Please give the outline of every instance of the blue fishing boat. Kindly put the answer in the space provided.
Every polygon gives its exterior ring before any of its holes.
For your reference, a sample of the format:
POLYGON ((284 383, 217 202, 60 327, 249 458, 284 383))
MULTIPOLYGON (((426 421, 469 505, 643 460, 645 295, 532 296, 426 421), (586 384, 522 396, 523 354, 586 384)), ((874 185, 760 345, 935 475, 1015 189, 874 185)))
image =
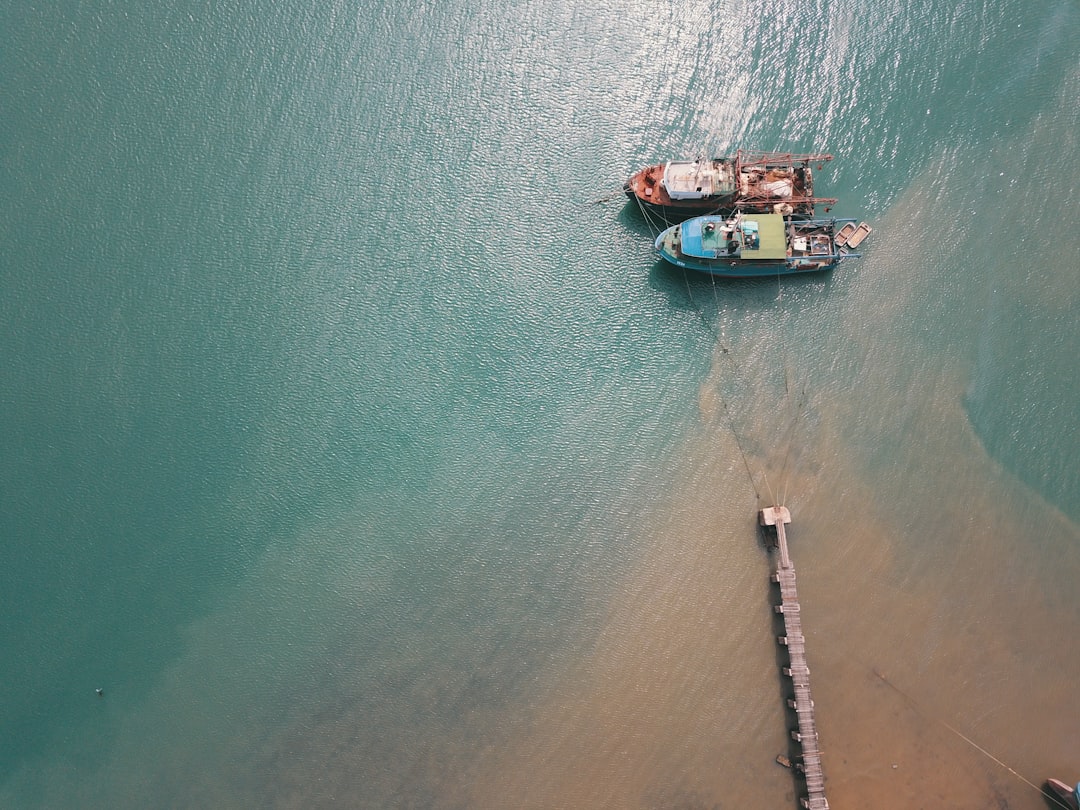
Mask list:
POLYGON ((730 218, 712 215, 696 217, 666 229, 655 239, 655 247, 663 259, 677 266, 716 276, 739 278, 813 272, 833 269, 843 260, 861 256, 855 250, 872 230, 869 225, 850 219, 803 219, 777 214, 752 214, 739 212, 730 218))

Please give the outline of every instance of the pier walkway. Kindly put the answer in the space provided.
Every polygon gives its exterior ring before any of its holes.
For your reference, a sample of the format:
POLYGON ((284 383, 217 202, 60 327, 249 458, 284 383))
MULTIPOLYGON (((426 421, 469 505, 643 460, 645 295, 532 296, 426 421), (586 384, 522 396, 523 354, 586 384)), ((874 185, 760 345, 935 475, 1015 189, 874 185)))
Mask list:
POLYGON ((801 805, 808 810, 828 810, 829 806, 825 796, 823 772, 810 690, 809 670, 806 661, 805 640, 802 630, 795 571, 789 555, 784 526, 792 521, 787 507, 773 506, 762 510, 759 514, 760 525, 775 527, 779 551, 779 559, 771 580, 779 585, 780 601, 773 609, 783 617, 784 635, 778 637, 778 642, 786 647, 789 661, 782 673, 791 680, 793 696, 786 701, 797 717, 797 728, 791 731, 791 737, 799 745, 801 752, 801 763, 799 767, 805 780, 806 796, 801 797, 801 805))

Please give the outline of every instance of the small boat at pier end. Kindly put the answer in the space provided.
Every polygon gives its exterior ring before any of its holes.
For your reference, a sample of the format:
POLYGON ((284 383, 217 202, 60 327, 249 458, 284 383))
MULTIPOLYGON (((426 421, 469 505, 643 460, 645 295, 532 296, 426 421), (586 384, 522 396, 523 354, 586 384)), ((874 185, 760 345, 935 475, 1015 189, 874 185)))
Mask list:
POLYGON ((831 270, 844 260, 861 256, 854 251, 872 230, 869 225, 850 219, 800 219, 779 214, 752 214, 740 212, 729 218, 715 215, 696 217, 664 229, 655 240, 654 246, 663 259, 676 266, 716 276, 735 278, 747 278, 831 270))
POLYGON ((727 215, 739 210, 751 213, 776 213, 807 218, 814 216, 816 204, 832 205, 836 198, 814 198, 812 163, 819 169, 833 157, 828 154, 802 154, 738 150, 733 156, 670 161, 646 167, 633 174, 624 185, 624 192, 646 211, 669 219, 714 214, 727 215))

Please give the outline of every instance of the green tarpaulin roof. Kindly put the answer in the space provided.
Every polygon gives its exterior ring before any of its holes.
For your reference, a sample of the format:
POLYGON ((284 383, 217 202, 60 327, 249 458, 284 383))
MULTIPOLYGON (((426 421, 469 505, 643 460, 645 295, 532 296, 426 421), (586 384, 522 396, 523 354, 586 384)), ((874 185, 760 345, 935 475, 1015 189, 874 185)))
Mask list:
POLYGON ((785 233, 785 224, 783 216, 778 214, 755 214, 745 216, 742 223, 744 233, 751 229, 751 225, 756 223, 759 236, 759 245, 757 249, 747 249, 744 244, 741 254, 744 259, 782 259, 786 257, 787 251, 785 233))

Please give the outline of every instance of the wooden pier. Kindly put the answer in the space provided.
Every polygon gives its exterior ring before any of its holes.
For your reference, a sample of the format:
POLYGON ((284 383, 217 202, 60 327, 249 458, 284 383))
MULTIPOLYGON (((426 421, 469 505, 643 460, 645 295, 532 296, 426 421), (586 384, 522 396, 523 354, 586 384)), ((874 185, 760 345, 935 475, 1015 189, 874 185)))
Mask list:
POLYGON ((800 746, 801 762, 797 765, 805 781, 806 796, 800 797, 801 806, 809 810, 828 810, 829 806, 825 796, 823 772, 810 690, 809 671, 806 661, 805 640, 802 630, 795 571, 789 555, 784 526, 792 521, 787 507, 773 506, 762 510, 759 514, 760 525, 775 527, 780 557, 771 580, 779 585, 780 601, 773 609, 783 617, 784 635, 778 637, 779 643, 787 648, 788 665, 782 668, 783 674, 791 680, 793 696, 787 699, 788 707, 793 710, 797 719, 797 727, 791 731, 792 740, 800 746))

